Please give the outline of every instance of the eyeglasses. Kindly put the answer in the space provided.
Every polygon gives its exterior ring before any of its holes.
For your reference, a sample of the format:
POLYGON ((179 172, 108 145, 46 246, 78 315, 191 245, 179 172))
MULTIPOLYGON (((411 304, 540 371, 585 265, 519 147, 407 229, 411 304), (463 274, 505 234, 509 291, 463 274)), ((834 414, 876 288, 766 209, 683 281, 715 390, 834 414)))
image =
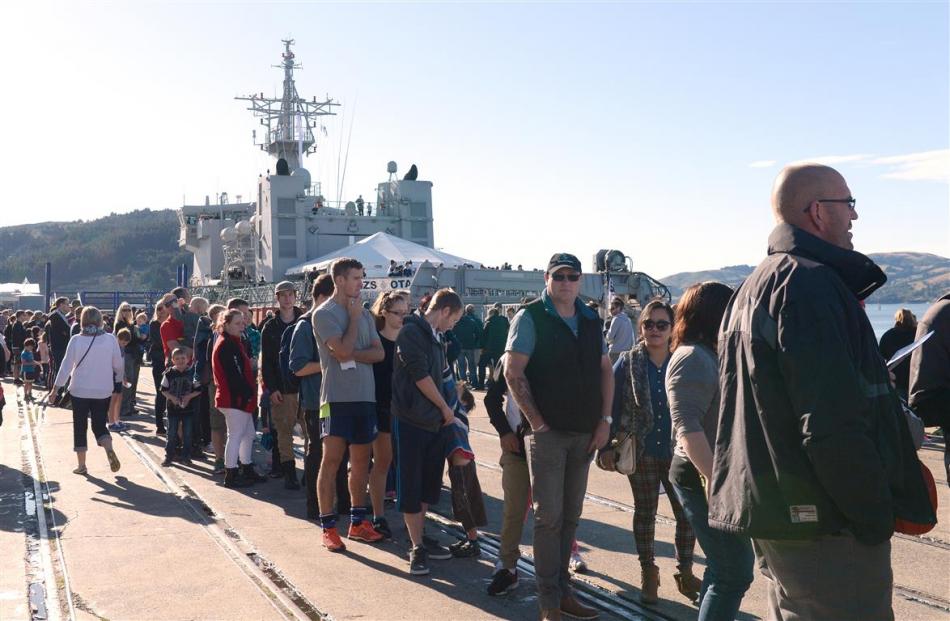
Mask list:
POLYGON ((662 332, 670 328, 671 324, 670 322, 663 320, 658 321, 654 322, 653 320, 645 320, 642 324, 646 330, 650 330, 655 329, 662 332))
MULTIPOLYGON (((816 199, 815 203, 816 202, 821 203, 823 202, 828 203, 838 203, 847 204, 849 209, 852 211, 856 209, 856 199, 852 197, 842 199, 816 199)), ((811 204, 809 204, 802 212, 806 213, 810 210, 811 204)))
POLYGON ((386 314, 402 317, 406 316, 409 313, 406 311, 397 311, 385 310, 386 314))
POLYGON ((578 282, 582 275, 574 273, 572 274, 566 274, 556 273, 551 275, 551 279, 557 282, 562 282, 566 280, 573 282, 578 282))

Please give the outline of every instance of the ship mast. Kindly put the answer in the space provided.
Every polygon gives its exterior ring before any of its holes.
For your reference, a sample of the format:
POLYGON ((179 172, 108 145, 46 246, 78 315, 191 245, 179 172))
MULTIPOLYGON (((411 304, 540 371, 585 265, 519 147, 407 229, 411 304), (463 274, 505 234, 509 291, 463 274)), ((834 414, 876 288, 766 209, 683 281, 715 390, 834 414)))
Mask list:
POLYGON ((315 153, 316 147, 313 130, 317 127, 315 119, 320 116, 334 115, 333 107, 340 105, 328 97, 323 101, 318 102, 315 96, 309 101, 300 98, 295 85, 294 70, 303 67, 294 61, 295 56, 291 49, 294 39, 281 40, 285 47, 282 64, 273 66, 284 70, 283 93, 280 99, 265 97, 263 93, 256 93, 246 97, 234 97, 238 100, 250 102, 249 108, 266 128, 266 136, 259 142, 255 141, 261 148, 275 158, 283 158, 288 164, 291 171, 301 167, 303 154, 315 153))

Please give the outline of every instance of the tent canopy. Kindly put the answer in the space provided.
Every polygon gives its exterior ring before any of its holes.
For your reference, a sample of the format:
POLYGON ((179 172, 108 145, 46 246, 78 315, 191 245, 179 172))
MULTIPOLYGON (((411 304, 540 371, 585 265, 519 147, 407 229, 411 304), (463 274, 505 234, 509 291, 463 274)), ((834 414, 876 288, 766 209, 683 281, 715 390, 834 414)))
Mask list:
POLYGON ((358 260, 363 264, 367 277, 384 277, 389 274, 390 260, 395 260, 396 264, 403 265, 410 260, 415 267, 426 261, 437 265, 440 263, 447 267, 457 267, 467 264, 481 268, 481 263, 427 247, 383 232, 379 232, 341 249, 292 267, 285 271, 287 275, 299 275, 314 269, 321 270, 327 269, 333 260, 343 257, 350 257, 358 260))

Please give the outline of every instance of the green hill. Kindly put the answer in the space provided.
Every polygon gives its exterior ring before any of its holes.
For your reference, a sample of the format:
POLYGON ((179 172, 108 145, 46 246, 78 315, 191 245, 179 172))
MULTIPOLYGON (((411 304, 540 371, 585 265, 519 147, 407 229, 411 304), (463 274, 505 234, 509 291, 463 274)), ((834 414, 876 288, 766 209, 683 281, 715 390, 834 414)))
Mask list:
POLYGON ((49 222, 7 227, 0 227, 0 282, 22 282, 25 277, 31 282, 44 284, 44 262, 51 261, 53 290, 69 296, 82 289, 105 290, 167 290, 175 286, 176 266, 182 263, 191 264, 191 254, 180 250, 177 243, 179 228, 175 210, 151 210, 145 209, 123 214, 114 214, 91 221, 49 222))
MULTIPOLYGON (((950 290, 950 259, 933 254, 909 252, 873 253, 868 256, 884 270, 888 277, 887 283, 879 290, 873 294, 869 300, 875 303, 899 303, 932 302, 950 290)), ((736 265, 713 270, 678 273, 659 279, 669 287, 674 299, 678 298, 686 288, 695 283, 711 280, 719 281, 736 288, 755 268, 749 265, 736 265)))

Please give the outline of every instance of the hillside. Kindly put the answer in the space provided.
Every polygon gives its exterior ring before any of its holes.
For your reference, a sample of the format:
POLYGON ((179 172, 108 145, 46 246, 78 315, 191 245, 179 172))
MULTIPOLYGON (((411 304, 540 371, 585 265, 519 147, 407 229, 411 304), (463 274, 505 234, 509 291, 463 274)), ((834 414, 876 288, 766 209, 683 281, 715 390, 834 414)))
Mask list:
POLYGON ((179 227, 176 212, 172 210, 153 211, 146 209, 123 214, 115 214, 91 221, 51 222, 5 227, 0 227, 0 282, 21 282, 26 277, 32 282, 44 284, 44 262, 52 262, 53 291, 72 294, 81 289, 118 290, 166 290, 174 287, 177 264, 191 261, 191 254, 180 251, 177 243, 179 227))
MULTIPOLYGON (((884 270, 888 277, 887 283, 869 299, 875 303, 896 303, 931 302, 950 290, 950 259, 928 253, 899 252, 895 253, 874 253, 867 255, 884 270)), ((684 289, 692 284, 708 280, 717 280, 736 288, 754 269, 750 264, 724 267, 716 270, 678 273, 659 279, 669 287, 675 300, 681 295, 684 289)))

